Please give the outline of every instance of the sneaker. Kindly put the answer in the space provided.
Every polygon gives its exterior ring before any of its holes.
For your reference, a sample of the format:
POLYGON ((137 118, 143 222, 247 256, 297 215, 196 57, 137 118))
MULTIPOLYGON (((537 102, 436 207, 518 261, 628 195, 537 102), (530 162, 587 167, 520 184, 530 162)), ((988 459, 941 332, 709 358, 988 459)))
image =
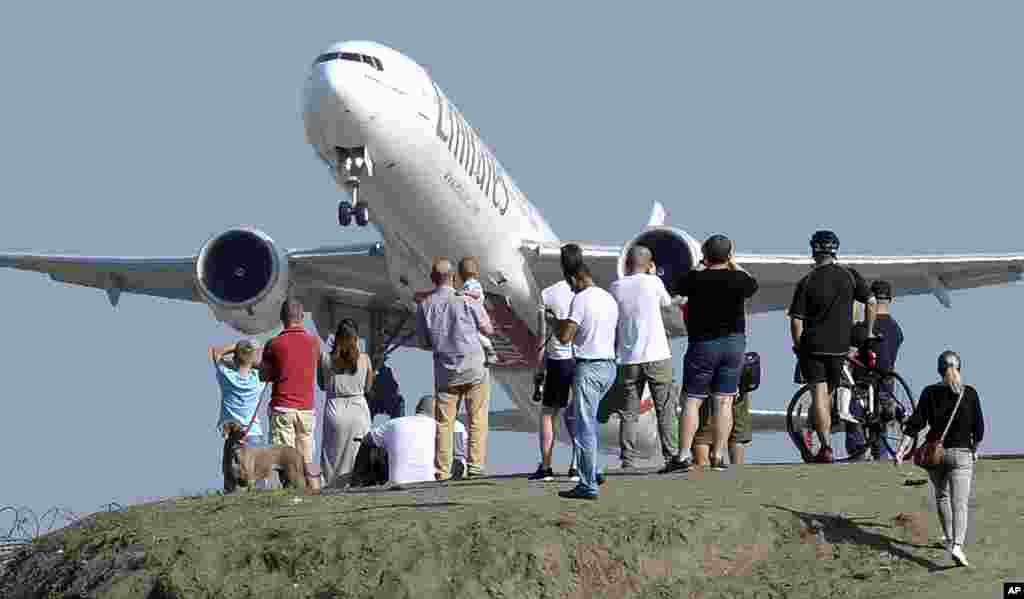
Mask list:
POLYGON ((727 465, 722 458, 712 458, 710 461, 710 466, 711 470, 719 471, 722 472, 727 471, 728 468, 727 465))
POLYGON ((659 474, 667 474, 675 472, 684 472, 688 471, 694 466, 691 458, 687 457, 686 459, 680 460, 676 458, 667 462, 663 468, 658 471, 659 474))
POLYGON ((834 460, 832 448, 828 447, 823 446, 813 460, 817 463, 833 463, 834 460))
POLYGON ((571 482, 579 482, 579 475, 577 469, 573 467, 569 469, 567 475, 571 482))
POLYGON ((959 566, 966 567, 969 565, 967 560, 960 545, 955 545, 952 547, 951 554, 953 559, 959 566))
POLYGON ((596 481, 599 486, 603 486, 605 484, 606 480, 604 475, 600 473, 599 472, 596 476, 596 481))
POLYGON ((867 445, 854 450, 850 453, 848 461, 855 462, 868 462, 873 461, 872 455, 868 450, 867 445))
POLYGON ((541 463, 535 472, 527 477, 529 481, 550 481, 554 480, 554 476, 553 469, 549 467, 545 468, 541 463))
POLYGON ((562 498, 573 499, 577 499, 596 500, 599 496, 595 493, 591 493, 582 489, 578 486, 570 490, 566 491, 561 491, 557 494, 562 498))

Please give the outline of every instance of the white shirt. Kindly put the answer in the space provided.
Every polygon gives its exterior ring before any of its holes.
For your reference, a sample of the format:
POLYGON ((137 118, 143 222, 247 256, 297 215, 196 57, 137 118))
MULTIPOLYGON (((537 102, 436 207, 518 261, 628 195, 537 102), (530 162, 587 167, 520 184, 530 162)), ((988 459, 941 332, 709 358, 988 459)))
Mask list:
MULTIPOLYGON (((563 280, 547 287, 542 292, 542 302, 546 307, 551 309, 557 319, 562 320, 567 319, 574 294, 569 284, 563 280)), ((573 357, 572 344, 562 344, 557 340, 557 333, 550 336, 546 350, 546 358, 555 360, 569 359, 573 357)))
POLYGON ((662 308, 671 306, 671 299, 661 279, 653 274, 638 273, 621 277, 610 285, 610 292, 618 303, 619 311, 617 352, 621 364, 636 364, 663 361, 671 358, 671 352, 662 317, 662 308))
POLYGON ((574 295, 568 319, 577 324, 574 346, 575 357, 585 359, 616 359, 615 343, 618 314, 618 304, 611 294, 596 285, 592 286, 574 295))
POLYGON ((391 419, 371 429, 369 433, 375 445, 385 448, 388 454, 389 482, 393 484, 404 484, 435 480, 434 462, 436 422, 432 416, 414 415, 391 419))

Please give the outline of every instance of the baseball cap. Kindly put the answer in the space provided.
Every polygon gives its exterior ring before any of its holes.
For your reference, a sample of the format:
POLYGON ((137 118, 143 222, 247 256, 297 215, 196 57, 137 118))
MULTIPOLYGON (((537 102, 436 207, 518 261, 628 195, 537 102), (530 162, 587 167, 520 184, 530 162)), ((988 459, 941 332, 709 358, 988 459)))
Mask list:
POLYGON ((872 294, 879 300, 892 300, 892 288, 889 282, 882 280, 872 282, 871 289, 872 294))

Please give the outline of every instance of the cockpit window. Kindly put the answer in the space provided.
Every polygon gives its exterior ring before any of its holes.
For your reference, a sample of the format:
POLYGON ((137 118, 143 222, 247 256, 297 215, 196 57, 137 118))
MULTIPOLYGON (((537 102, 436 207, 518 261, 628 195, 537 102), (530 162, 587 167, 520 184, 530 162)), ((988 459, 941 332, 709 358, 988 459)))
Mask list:
POLYGON ((369 65, 379 71, 383 71, 383 67, 380 59, 372 56, 362 54, 347 52, 333 52, 320 55, 315 62, 318 64, 335 60, 345 60, 357 62, 362 62, 369 65))

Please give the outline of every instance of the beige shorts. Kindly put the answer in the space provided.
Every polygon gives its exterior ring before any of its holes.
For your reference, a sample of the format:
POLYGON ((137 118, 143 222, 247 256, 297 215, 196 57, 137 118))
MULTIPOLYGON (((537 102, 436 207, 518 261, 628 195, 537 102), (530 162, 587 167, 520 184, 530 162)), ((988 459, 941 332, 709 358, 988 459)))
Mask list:
POLYGON ((270 418, 270 445, 284 445, 294 447, 303 455, 304 461, 308 464, 313 464, 313 448, 314 444, 313 433, 315 426, 314 411, 288 410, 271 409, 270 418))

